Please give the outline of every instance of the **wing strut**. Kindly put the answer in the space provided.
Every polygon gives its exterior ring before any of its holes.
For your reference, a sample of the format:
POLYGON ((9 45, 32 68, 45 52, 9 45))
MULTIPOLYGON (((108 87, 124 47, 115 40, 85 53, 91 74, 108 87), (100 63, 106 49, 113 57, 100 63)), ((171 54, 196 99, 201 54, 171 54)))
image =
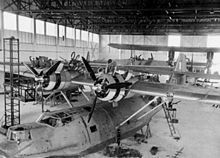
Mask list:
POLYGON ((151 110, 139 117, 136 119, 138 120, 142 119, 144 117, 152 112, 152 111, 161 106, 164 106, 162 105, 166 102, 163 101, 162 102, 151 110))
POLYGON ((153 102, 157 100, 159 97, 157 96, 155 97, 145 105, 133 114, 124 121, 117 126, 117 128, 121 127, 122 126, 134 117, 142 111, 147 107, 153 102))

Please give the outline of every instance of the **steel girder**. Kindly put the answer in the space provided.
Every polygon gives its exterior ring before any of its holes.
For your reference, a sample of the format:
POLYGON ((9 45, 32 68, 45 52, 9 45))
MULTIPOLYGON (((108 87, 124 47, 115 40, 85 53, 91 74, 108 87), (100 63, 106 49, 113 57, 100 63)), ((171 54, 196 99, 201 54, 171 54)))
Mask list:
POLYGON ((201 1, 195 0, 156 0, 152 1, 148 0, 141 0, 137 1, 131 0, 57 0, 6 0, 4 4, 3 10, 11 11, 17 13, 44 20, 89 31, 102 34, 164 34, 171 33, 194 34, 220 33, 219 25, 220 21, 220 1, 214 0, 206 0, 201 1))

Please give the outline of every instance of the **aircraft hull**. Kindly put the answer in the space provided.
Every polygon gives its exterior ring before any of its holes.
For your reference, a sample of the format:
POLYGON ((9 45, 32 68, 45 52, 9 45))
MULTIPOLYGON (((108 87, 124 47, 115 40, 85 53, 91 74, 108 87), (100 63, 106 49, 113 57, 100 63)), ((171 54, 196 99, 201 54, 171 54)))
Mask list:
MULTIPOLYGON (((86 109, 79 108, 78 111, 75 107, 76 112, 72 112, 74 120, 64 125, 56 127, 51 127, 51 125, 45 124, 42 123, 42 120, 38 120, 36 124, 41 125, 37 128, 25 128, 26 132, 30 130, 31 140, 26 141, 17 143, 16 141, 8 141, 0 143, 0 154, 5 155, 5 157, 14 157, 18 158, 25 157, 55 157, 80 156, 95 152, 100 150, 111 143, 116 142, 117 137, 123 139, 133 135, 150 121, 153 116, 159 111, 161 110, 162 106, 155 106, 160 103, 153 103, 148 106, 142 111, 133 118, 121 126, 119 127, 120 124, 130 116, 136 112, 141 108, 148 103, 150 97, 135 96, 135 97, 124 99, 120 101, 118 107, 113 108, 111 103, 107 102, 97 104, 97 108, 95 110, 92 118, 89 123, 87 122, 89 110, 88 112, 86 109), (14 149, 8 148, 6 146, 11 146, 13 143, 14 149)), ((66 113, 65 109, 57 112, 53 112, 55 117, 62 114, 60 113, 66 113)), ((11 129, 21 129, 20 127, 26 125, 20 125, 19 124, 19 128, 15 126, 11 129)), ((74 108, 70 110, 74 110, 74 108)), ((46 117, 50 116, 50 114, 46 117)))

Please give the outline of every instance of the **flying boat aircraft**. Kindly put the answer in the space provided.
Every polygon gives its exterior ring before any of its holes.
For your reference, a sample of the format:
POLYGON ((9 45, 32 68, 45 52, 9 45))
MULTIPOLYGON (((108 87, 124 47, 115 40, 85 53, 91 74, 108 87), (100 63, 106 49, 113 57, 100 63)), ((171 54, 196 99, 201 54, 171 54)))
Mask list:
POLYGON ((103 103, 98 103, 96 108, 94 111, 93 116, 90 122, 87 121, 90 107, 88 106, 77 108, 72 108, 43 113, 36 122, 14 126, 8 129, 7 138, 5 141, 0 143, 0 155, 6 158, 13 157, 17 158, 52 157, 79 157, 96 152, 102 149, 106 146, 110 144, 133 135, 150 121, 150 120, 157 112, 161 110, 161 103, 154 104, 153 102, 157 102, 157 98, 149 102, 147 97, 136 96, 120 101, 117 107, 113 108, 111 103, 107 102, 103 103), (127 121, 127 116, 131 116, 135 114, 136 115, 127 121), (122 122, 126 120, 126 123, 122 122))
POLYGON ((145 126, 157 112, 161 110, 163 105, 170 97, 179 99, 194 100, 204 102, 220 103, 220 91, 199 87, 193 87, 182 85, 172 84, 150 83, 145 81, 141 81, 136 78, 129 77, 116 74, 103 74, 99 76, 96 76, 88 62, 82 57, 83 62, 93 81, 94 82, 83 81, 80 77, 72 79, 73 84, 90 85, 94 91, 95 95, 93 105, 87 105, 77 108, 72 108, 43 113, 36 122, 13 126, 8 129, 7 137, 4 142, 0 142, 0 153, 4 158, 14 157, 19 158, 32 157, 59 157, 64 156, 68 157, 73 156, 81 156, 95 152, 114 142, 120 142, 120 140, 131 136, 145 126), (104 101, 96 104, 97 99, 104 101))
MULTIPOLYGON (((170 77, 172 78, 170 82, 165 84, 166 83, 162 83, 154 82, 156 83, 142 81, 135 78, 135 81, 127 72, 127 75, 122 77, 122 76, 116 73, 112 75, 113 74, 104 74, 97 78, 88 62, 82 56, 83 63, 84 63, 86 68, 94 82, 95 83, 89 82, 83 82, 83 80, 79 77, 78 79, 77 77, 71 81, 76 84, 81 84, 85 85, 92 86, 100 100, 105 101, 111 101, 113 104, 113 106, 120 100, 126 96, 130 96, 131 92, 135 91, 135 93, 139 93, 143 94, 143 91, 147 95, 151 95, 164 97, 166 96, 168 92, 175 94, 174 96, 178 99, 182 99, 186 96, 186 99, 202 101, 203 102, 212 103, 216 103, 220 101, 220 91, 217 89, 211 89, 199 87, 183 84, 176 84, 176 82, 173 82, 172 79, 180 78, 179 80, 182 80, 181 79, 180 76, 170 77), (139 87, 139 85, 141 89, 145 89, 146 90, 141 91, 140 91, 130 88, 128 93, 125 89, 130 86, 135 87, 139 87), (156 89, 156 93, 154 92, 155 90, 153 89, 156 89), (131 79, 130 83, 128 80, 130 80, 131 79), (151 86, 149 85, 153 85, 153 87, 151 86), (149 92, 148 90, 149 87, 149 92), (150 89, 153 88, 152 90, 150 89)), ((182 58, 181 57, 177 63, 176 68, 177 69, 182 70, 184 66, 182 58)), ((183 57, 185 56, 180 56, 183 57)))
MULTIPOLYGON (((33 76, 35 80, 38 84, 36 88, 36 90, 38 93, 42 93, 43 95, 47 95, 45 101, 53 95, 58 92, 60 92, 63 96, 67 102, 70 106, 73 106, 64 92, 66 92, 71 91, 71 92, 80 90, 84 95, 85 95, 81 88, 81 86, 74 84, 70 81, 76 77, 81 76, 85 77, 85 76, 82 70, 82 66, 77 64, 75 66, 74 64, 74 69, 68 69, 64 68, 64 63, 60 61, 58 61, 48 69, 44 70, 42 70, 39 72, 34 68, 31 66, 24 63, 25 67, 30 71, 33 76)), ((85 96, 87 99, 88 100, 89 99, 85 96)))
MULTIPOLYGON (((132 65, 137 66, 144 66, 157 67, 164 68, 166 67, 167 69, 173 67, 175 64, 174 60, 175 52, 175 51, 184 52, 198 52, 219 51, 219 49, 217 48, 213 48, 209 49, 205 48, 185 47, 176 47, 156 46, 152 45, 148 46, 144 45, 138 45, 124 44, 110 43, 109 46, 114 48, 121 49, 131 50, 131 57, 128 59, 117 59, 105 61, 106 60, 98 60, 90 61, 91 66, 97 66, 97 65, 101 66, 105 66, 108 64, 114 64, 118 66, 128 66, 132 65), (167 51, 169 52, 168 57, 168 61, 163 61, 154 59, 153 55, 151 52, 151 57, 147 59, 142 58, 140 54, 139 56, 133 54, 135 50, 152 51, 167 51)), ((211 61, 213 57, 213 53, 209 52, 207 57, 207 61, 206 63, 196 62, 193 61, 193 54, 192 57, 192 61, 189 61, 191 60, 187 58, 187 64, 186 62, 187 69, 191 72, 192 72, 198 69, 200 71, 205 71, 206 68, 211 66, 211 61)))
MULTIPOLYGON (((189 61, 187 63, 187 68, 193 69, 193 67, 206 67, 209 75, 210 67, 212 66, 212 62, 214 55, 214 53, 216 53, 220 52, 220 48, 212 47, 206 48, 208 47, 179 47, 171 46, 173 47, 168 46, 164 46, 146 45, 126 44, 110 43, 109 43, 108 45, 113 48, 129 50, 133 50, 150 51, 167 51, 168 53, 168 65, 173 65, 174 61, 175 52, 180 52, 189 53, 187 52, 194 53, 199 53, 206 52, 207 54, 207 60, 206 64, 202 63, 197 63, 193 61, 189 61)), ((192 59, 193 60, 193 56, 192 59)))
MULTIPOLYGON (((24 62, 19 74, 21 80, 19 83, 23 82, 21 78, 27 78, 31 80, 33 79, 36 83, 34 86, 37 93, 47 98, 44 99, 45 102, 56 93, 61 93, 70 106, 73 106, 70 101, 68 95, 72 92, 76 92, 81 91, 84 95, 84 93, 81 88, 81 86, 73 84, 70 80, 74 78, 81 75, 84 76, 82 64, 83 63, 75 58, 75 53, 74 53, 71 59, 71 68, 67 67, 66 63, 59 61, 54 61, 53 65, 47 68, 41 69, 36 68, 36 66, 31 64, 28 64, 24 62)), ((10 72, 10 67, 6 63, 5 68, 4 68, 0 71, 6 72, 6 74, 10 72)), ((16 65, 15 67, 11 67, 13 68, 13 72, 11 72, 15 75, 18 75, 18 69, 16 65)))
MULTIPOLYGON (((201 63, 197 63, 193 62, 193 55, 192 57, 192 61, 186 60, 188 59, 181 54, 179 55, 181 57, 177 59, 177 62, 175 62, 174 66, 170 67, 165 66, 160 64, 156 66, 152 64, 151 66, 145 65, 144 63, 125 65, 121 66, 120 64, 116 66, 118 69, 131 70, 139 72, 145 72, 164 75, 175 75, 184 76, 190 78, 195 78, 193 79, 202 78, 208 80, 212 79, 216 80, 220 80, 220 76, 217 74, 212 74, 210 73, 210 69, 212 64, 212 60, 214 55, 214 52, 220 52, 220 48, 214 48, 188 47, 174 47, 162 46, 146 45, 142 45, 124 44, 110 43, 109 46, 114 48, 121 49, 135 50, 152 51, 167 51, 169 52, 168 56, 169 58, 168 63, 174 63, 173 60, 174 59, 175 51, 182 52, 190 52, 197 53, 206 52, 207 54, 207 63, 201 63), (192 70, 196 67, 202 67, 207 68, 207 75, 203 72, 196 72, 196 73, 192 70), (184 66, 181 66, 178 61, 179 59, 184 60, 184 66), (178 65, 182 67, 182 69, 177 70, 175 65, 178 65)), ((185 82, 177 82, 177 84, 182 84, 185 82)), ((91 63, 92 65, 95 63, 91 63)), ((111 65, 111 63, 107 65, 111 65)), ((172 65, 174 64, 170 64, 168 65, 172 65)))

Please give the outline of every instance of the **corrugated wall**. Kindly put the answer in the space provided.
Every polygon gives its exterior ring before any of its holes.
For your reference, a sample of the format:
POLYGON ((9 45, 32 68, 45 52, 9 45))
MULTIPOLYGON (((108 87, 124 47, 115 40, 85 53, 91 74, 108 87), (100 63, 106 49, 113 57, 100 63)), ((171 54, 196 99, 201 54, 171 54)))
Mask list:
MULTIPOLYGON (((81 55, 82 56, 86 56, 86 55, 89 50, 90 54, 91 60, 97 59, 98 58, 98 54, 99 44, 97 43, 84 41, 80 40, 66 39, 60 38, 58 39, 54 36, 48 36, 37 34, 36 33, 35 40, 32 33, 21 32, 17 33, 16 31, 6 30, 4 30, 4 37, 7 38, 14 36, 15 38, 19 38, 20 42, 20 57, 21 61, 29 61, 29 56, 35 57, 38 56, 46 56, 53 59, 59 59, 60 56, 66 59, 70 59, 71 52, 75 51, 76 53, 81 55)), ((0 56, 1 60, 4 57, 0 56)))
MULTIPOLYGON (((91 60, 98 59, 110 59, 108 58, 116 59, 120 59, 118 58, 124 59, 129 58, 131 54, 131 50, 120 50, 112 48, 107 45, 110 43, 135 44, 157 45, 168 46, 168 36, 152 36, 120 35, 100 35, 100 43, 95 43, 78 40, 66 39, 61 38, 57 39, 55 38, 57 37, 41 35, 37 34, 34 41, 33 34, 24 32, 19 32, 21 61, 27 61, 29 56, 33 56, 33 57, 42 55, 43 56, 47 56, 54 59, 59 59, 60 56, 67 59, 69 58, 72 50, 81 55, 85 56, 89 50, 90 54, 91 60)), ((196 47, 206 47, 207 43, 207 36, 181 36, 181 46, 196 47)), ((138 55, 142 55, 142 57, 146 59, 149 58, 151 53, 153 53, 154 58, 158 60, 167 60, 167 52, 163 52, 161 51, 157 52, 143 51, 133 51, 133 54, 138 55)), ((194 52, 194 61, 206 61, 206 53, 195 54, 194 52)), ((13 36, 17 38, 17 32, 13 31, 5 30, 4 33, 4 37, 9 37, 13 36)), ((192 54, 190 53, 185 53, 187 57, 191 58, 192 54)))

